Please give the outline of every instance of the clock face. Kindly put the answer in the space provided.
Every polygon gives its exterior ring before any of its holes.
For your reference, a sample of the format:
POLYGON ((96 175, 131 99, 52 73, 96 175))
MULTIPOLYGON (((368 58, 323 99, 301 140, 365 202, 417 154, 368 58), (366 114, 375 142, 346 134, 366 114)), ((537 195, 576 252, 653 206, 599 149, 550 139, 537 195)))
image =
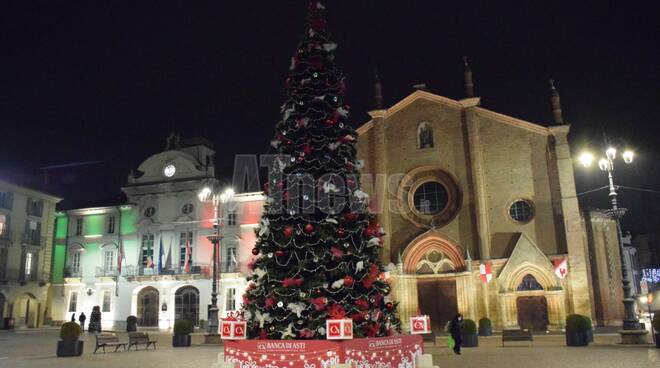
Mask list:
POLYGON ((175 174, 176 170, 175 164, 169 163, 168 164, 167 163, 163 169, 163 172, 166 177, 171 177, 175 174))

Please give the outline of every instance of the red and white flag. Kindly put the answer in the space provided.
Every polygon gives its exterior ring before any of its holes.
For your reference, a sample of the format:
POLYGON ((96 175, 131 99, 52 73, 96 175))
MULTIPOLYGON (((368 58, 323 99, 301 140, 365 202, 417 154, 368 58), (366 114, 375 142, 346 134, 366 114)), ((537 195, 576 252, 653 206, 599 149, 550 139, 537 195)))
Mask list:
POLYGON ((493 277, 491 269, 491 264, 490 262, 486 262, 482 264, 481 263, 479 268, 480 272, 480 276, 481 280, 485 283, 489 283, 492 279, 493 277))
POLYGON ((122 264, 124 257, 125 257, 124 252, 123 242, 120 241, 120 245, 118 255, 118 275, 121 275, 122 269, 122 264))
POLYGON ((561 259, 558 259, 554 260, 555 274, 556 274, 558 278, 562 279, 566 277, 568 270, 568 266, 566 257, 561 259))
POLYGON ((185 255, 184 272, 189 273, 190 271, 191 266, 190 263, 191 253, 191 249, 189 240, 186 241, 185 255))

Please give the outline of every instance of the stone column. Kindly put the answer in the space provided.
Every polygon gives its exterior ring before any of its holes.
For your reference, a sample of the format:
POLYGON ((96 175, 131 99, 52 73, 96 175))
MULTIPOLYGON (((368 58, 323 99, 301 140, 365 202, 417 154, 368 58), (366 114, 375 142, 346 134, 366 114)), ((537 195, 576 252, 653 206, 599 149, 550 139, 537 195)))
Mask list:
POLYGON ((490 259, 490 241, 491 237, 486 188, 486 180, 483 165, 483 157, 481 149, 479 122, 475 116, 476 114, 475 109, 481 99, 477 98, 469 98, 459 101, 463 106, 464 120, 468 137, 469 162, 470 170, 472 191, 471 195, 475 213, 476 226, 479 242, 479 259, 483 260, 490 259))
POLYGON ((458 311, 466 318, 477 321, 477 299, 471 272, 464 272, 457 275, 456 279, 457 297, 457 303, 458 311))
MULTIPOLYGON (((368 155, 371 165, 373 179, 374 191, 371 195, 375 196, 380 191, 375 186, 379 184, 377 178, 379 174, 388 174, 387 135, 386 136, 385 117, 386 110, 375 110, 368 112, 372 118, 373 127, 370 133, 370 151, 368 155)), ((390 243, 391 237, 391 227, 389 201, 390 201, 388 188, 389 180, 386 180, 382 198, 383 202, 381 208, 381 212, 376 214, 378 220, 386 233, 383 237, 383 248, 381 258, 384 264, 389 264, 392 260, 391 247, 390 243)))
POLYGON ((564 297, 564 292, 561 290, 557 290, 553 291, 549 291, 545 294, 548 306, 548 315, 549 329, 556 330, 560 330, 564 327, 566 314, 565 308, 564 297))
POLYGON ((572 312, 592 317, 591 308, 590 287, 587 266, 588 256, 583 234, 575 186, 573 164, 567 137, 570 126, 566 125, 549 127, 555 138, 555 145, 558 179, 560 186, 561 206, 564 222, 564 233, 567 245, 570 276, 570 297, 572 312))
POLYGON ((392 295, 392 299, 398 302, 398 313, 402 323, 402 329, 404 332, 409 330, 409 323, 410 317, 417 314, 418 305, 417 284, 417 279, 415 275, 399 274, 391 277, 392 295))
POLYGON ((501 329, 510 329, 518 327, 515 295, 513 292, 501 292, 498 296, 498 310, 499 310, 501 329))

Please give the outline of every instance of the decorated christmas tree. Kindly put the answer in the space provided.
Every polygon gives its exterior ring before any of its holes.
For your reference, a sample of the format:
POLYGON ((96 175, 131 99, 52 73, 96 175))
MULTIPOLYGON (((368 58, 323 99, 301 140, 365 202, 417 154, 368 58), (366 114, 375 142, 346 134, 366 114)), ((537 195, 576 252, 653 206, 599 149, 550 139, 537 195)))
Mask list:
POLYGON ((265 189, 267 198, 253 253, 256 257, 250 265, 252 270, 247 291, 243 298, 243 311, 248 324, 248 337, 264 339, 325 339, 326 319, 346 318, 353 319, 354 337, 370 337, 391 335, 400 332, 400 321, 396 313, 396 304, 388 300, 389 288, 379 256, 381 249, 383 231, 368 208, 368 196, 360 190, 359 163, 356 158, 356 132, 348 123, 348 106, 345 101, 345 78, 335 65, 334 54, 337 45, 331 41, 324 13, 325 9, 319 2, 312 2, 303 36, 292 58, 286 85, 287 97, 281 108, 282 120, 276 125, 276 135, 271 143, 277 153, 265 189))

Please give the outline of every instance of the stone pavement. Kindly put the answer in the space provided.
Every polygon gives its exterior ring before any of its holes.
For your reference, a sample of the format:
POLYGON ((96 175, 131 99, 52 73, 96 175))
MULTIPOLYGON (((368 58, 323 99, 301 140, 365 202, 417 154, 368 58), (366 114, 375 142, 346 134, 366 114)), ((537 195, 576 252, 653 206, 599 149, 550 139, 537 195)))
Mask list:
MULTIPOLYGON (((660 368, 660 350, 650 346, 636 347, 621 346, 615 343, 619 340, 618 335, 612 334, 596 335, 594 344, 584 348, 565 347, 562 335, 535 336, 534 346, 529 347, 522 343, 517 346, 501 348, 499 336, 480 338, 480 348, 464 348, 461 356, 454 355, 446 346, 444 338, 439 338, 436 347, 429 344, 425 347, 427 353, 433 354, 433 363, 441 368, 520 368, 553 367, 608 368, 612 367, 637 368, 660 368)), ((193 335, 193 346, 189 348, 172 348, 171 343, 171 334, 155 332, 149 334, 159 341, 157 350, 124 352, 93 355, 94 340, 92 336, 85 336, 85 354, 80 358, 57 358, 55 355, 58 330, 27 330, 25 331, 0 331, 0 368, 99 368, 112 367, 133 368, 180 367, 209 368, 216 360, 220 347, 202 345, 203 337, 200 333, 193 335)), ((122 334, 119 339, 126 340, 126 336, 122 334)))

